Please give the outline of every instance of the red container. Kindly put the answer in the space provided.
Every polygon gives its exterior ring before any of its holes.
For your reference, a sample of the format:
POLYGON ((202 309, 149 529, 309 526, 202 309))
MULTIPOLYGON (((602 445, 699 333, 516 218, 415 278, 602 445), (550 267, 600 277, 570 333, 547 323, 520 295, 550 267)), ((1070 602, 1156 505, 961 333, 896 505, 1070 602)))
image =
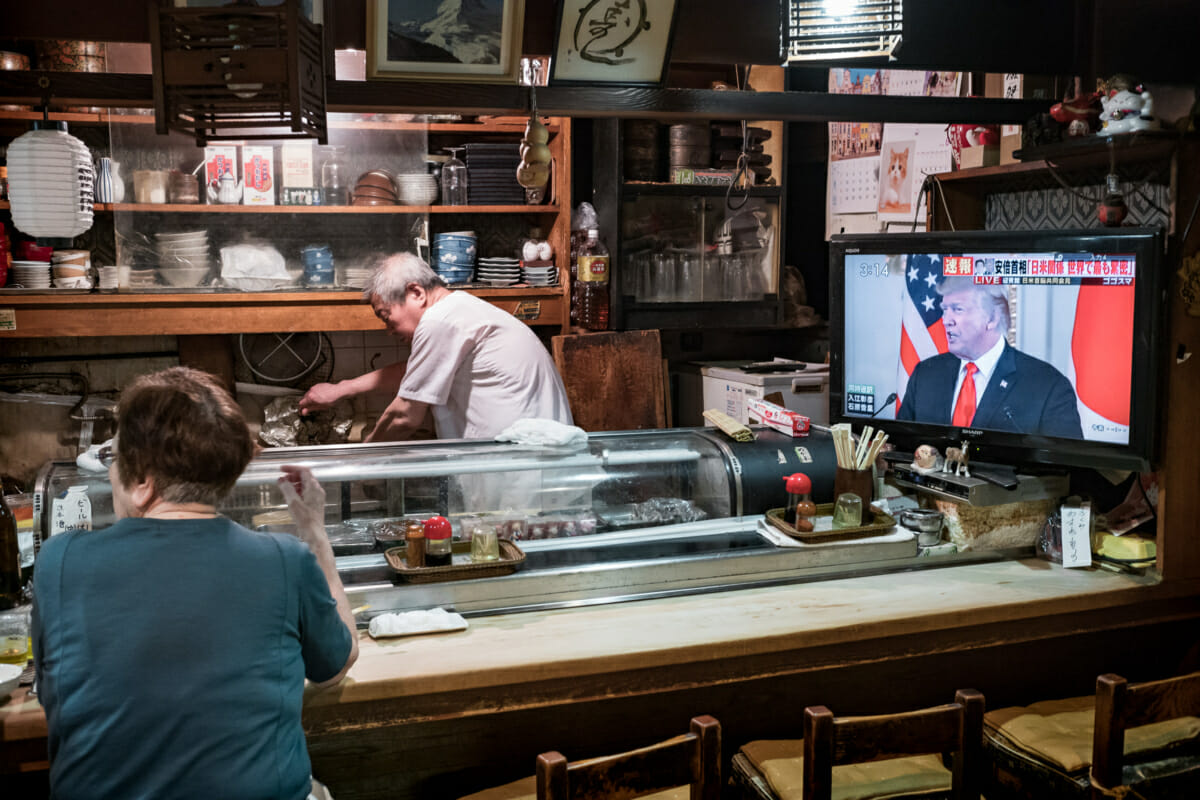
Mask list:
POLYGON ((19 260, 51 262, 53 248, 49 246, 40 246, 30 240, 23 240, 17 244, 16 251, 19 260))

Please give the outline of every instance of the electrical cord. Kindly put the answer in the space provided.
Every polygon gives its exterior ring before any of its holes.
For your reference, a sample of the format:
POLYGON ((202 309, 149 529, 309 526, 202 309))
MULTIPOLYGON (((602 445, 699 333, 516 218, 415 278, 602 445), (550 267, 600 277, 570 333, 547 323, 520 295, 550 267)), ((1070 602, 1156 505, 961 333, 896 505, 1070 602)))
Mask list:
MULTIPOLYGON (((750 194, 750 182, 748 174, 749 158, 748 123, 744 119, 740 121, 742 137, 741 148, 737 161, 737 169, 726 191, 725 203, 727 210, 736 211, 741 209, 747 204, 750 194), (744 192, 740 203, 734 205, 732 198, 732 191, 739 181, 744 181, 744 192)), ((752 65, 747 65, 743 76, 739 66, 735 64, 734 68, 736 88, 741 91, 747 86, 750 72, 752 65)))

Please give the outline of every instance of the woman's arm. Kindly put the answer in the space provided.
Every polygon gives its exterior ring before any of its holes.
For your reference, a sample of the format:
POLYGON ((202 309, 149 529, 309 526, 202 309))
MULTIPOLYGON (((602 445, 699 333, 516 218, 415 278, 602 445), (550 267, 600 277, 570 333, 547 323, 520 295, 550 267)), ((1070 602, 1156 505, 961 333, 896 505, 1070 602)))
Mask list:
POLYGON ((338 615, 351 634, 351 650, 343 667, 334 677, 315 685, 324 686, 335 684, 343 678, 357 659, 358 653, 358 636, 355 622, 348 599, 336 568, 336 563, 324 524, 325 491, 309 469, 304 467, 286 465, 282 467, 284 474, 278 482, 291 514, 296 523, 299 537, 312 550, 329 586, 330 592, 336 603, 338 615))

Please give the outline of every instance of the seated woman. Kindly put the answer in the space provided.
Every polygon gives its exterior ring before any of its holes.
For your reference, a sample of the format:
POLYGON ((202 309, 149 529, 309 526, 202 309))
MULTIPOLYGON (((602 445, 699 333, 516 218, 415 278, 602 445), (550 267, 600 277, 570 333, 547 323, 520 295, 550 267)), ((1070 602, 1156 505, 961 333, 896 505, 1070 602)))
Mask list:
POLYGON ((358 656, 355 625, 324 528, 324 491, 308 469, 285 466, 279 485, 300 535, 252 532, 217 514, 216 508, 253 456, 254 444, 238 405, 211 375, 180 366, 137 379, 120 397, 115 453, 109 471, 117 522, 107 530, 67 532, 47 540, 40 550, 34 576, 33 643, 39 694, 47 716, 52 795, 63 798, 306 798, 313 784, 300 713, 305 678, 324 685, 340 681, 358 656))

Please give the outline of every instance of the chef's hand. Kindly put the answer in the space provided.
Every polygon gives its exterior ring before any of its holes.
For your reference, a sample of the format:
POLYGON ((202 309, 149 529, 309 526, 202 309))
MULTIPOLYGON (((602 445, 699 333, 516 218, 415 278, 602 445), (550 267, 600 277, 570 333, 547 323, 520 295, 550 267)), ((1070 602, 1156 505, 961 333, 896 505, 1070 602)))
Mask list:
POLYGON ((311 387, 299 401, 298 406, 302 415, 316 411, 326 410, 332 407, 343 398, 342 392, 336 383, 318 383, 311 387))
POLYGON ((284 474, 278 480, 279 487, 297 527, 300 538, 311 545, 315 541, 328 541, 324 521, 326 492, 308 467, 285 465, 281 467, 284 474))

